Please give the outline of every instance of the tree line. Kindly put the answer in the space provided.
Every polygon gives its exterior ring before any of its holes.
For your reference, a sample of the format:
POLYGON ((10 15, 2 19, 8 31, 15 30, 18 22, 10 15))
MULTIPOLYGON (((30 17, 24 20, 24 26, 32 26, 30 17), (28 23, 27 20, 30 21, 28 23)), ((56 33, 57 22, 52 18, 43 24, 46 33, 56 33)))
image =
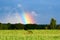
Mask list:
POLYGON ((60 24, 56 24, 56 21, 53 17, 50 22, 50 24, 20 24, 22 23, 12 24, 8 23, 6 24, 0 23, 0 30, 18 30, 23 29, 24 30, 37 29, 60 29, 60 24))

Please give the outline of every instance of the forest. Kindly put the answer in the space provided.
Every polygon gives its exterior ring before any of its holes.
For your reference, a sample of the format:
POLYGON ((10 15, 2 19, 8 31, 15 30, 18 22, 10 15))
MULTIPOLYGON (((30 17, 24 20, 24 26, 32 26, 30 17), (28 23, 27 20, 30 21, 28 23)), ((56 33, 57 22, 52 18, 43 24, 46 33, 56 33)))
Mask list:
POLYGON ((19 30, 23 29, 24 30, 29 30, 34 29, 32 30, 37 29, 60 29, 60 24, 56 24, 56 20, 53 18, 51 18, 50 24, 23 24, 19 23, 15 24, 6 23, 8 24, 2 23, 0 23, 0 30, 19 30))

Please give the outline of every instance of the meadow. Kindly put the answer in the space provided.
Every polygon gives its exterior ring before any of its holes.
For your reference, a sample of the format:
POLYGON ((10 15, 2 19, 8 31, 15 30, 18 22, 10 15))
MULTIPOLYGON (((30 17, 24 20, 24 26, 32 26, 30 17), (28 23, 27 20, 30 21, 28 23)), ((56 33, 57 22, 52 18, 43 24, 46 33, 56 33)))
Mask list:
POLYGON ((0 30, 0 40, 60 40, 60 30, 30 30, 26 31, 27 30, 0 30), (34 33, 30 33, 28 32, 31 31, 34 33))

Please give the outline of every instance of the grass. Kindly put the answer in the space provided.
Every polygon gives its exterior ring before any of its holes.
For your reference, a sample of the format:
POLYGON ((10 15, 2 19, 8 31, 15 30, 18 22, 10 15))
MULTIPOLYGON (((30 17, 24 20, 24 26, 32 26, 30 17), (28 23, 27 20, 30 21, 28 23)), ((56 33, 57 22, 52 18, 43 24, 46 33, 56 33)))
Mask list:
POLYGON ((60 30, 27 30, 29 31, 21 30, 0 30, 0 40, 60 40, 60 30), (31 34, 27 33, 30 31, 34 32, 31 34))

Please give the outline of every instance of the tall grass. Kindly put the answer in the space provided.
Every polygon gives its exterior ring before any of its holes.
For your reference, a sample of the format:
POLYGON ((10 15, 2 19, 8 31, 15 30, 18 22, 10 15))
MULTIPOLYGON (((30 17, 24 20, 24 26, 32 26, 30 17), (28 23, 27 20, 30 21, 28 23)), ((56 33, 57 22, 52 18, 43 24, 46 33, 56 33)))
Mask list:
POLYGON ((0 30, 0 40, 60 40, 60 30, 31 30, 27 31, 23 30, 0 30), (33 33, 28 34, 29 31, 32 31, 33 33))

